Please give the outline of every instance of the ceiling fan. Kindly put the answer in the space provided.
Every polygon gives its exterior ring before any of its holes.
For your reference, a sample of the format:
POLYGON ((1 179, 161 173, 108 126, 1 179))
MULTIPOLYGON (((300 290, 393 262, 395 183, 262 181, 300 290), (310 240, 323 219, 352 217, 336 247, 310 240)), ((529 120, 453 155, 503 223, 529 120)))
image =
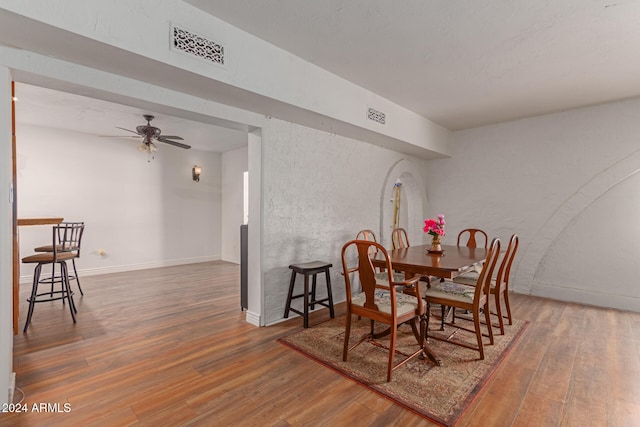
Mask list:
POLYGON ((180 148, 189 149, 192 147, 190 146, 173 140, 183 140, 183 138, 178 136, 162 135, 160 129, 151 125, 150 122, 154 119, 154 115, 143 115, 144 119, 147 120, 147 124, 137 126, 135 131, 119 127, 116 128, 129 132, 134 133, 143 138, 142 143, 138 146, 138 150, 147 152, 150 154, 157 150, 157 147, 154 143, 154 141, 163 142, 180 148))

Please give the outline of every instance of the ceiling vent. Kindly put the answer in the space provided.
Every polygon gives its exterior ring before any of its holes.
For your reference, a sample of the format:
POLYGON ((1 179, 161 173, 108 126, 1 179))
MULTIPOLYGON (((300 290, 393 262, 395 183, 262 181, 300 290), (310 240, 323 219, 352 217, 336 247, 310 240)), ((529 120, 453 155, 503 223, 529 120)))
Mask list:
POLYGON ((172 31, 172 48, 176 50, 202 59, 223 66, 225 65, 224 46, 220 43, 208 39, 183 28, 177 26, 173 26, 172 31))
POLYGON ((380 124, 385 125, 386 123, 386 114, 371 107, 367 107, 367 118, 370 120, 380 124))

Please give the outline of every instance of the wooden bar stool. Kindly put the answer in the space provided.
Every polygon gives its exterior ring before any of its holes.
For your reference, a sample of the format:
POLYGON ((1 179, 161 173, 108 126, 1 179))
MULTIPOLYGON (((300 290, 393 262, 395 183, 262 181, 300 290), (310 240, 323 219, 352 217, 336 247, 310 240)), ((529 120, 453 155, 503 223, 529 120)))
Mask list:
POLYGON ((300 264, 293 264, 289 266, 292 271, 286 306, 284 314, 284 318, 288 318, 290 310, 302 316, 304 328, 308 328, 309 307, 313 310, 316 304, 329 308, 331 318, 335 317, 333 302, 329 269, 333 264, 321 261, 314 261, 300 264), (316 278, 318 273, 325 273, 327 289, 327 298, 316 300, 316 278), (304 288, 303 293, 297 295, 293 295, 297 274, 302 274, 304 277, 304 288), (304 299, 303 312, 291 307, 291 300, 302 297, 304 299), (311 292, 309 292, 309 276, 312 275, 312 285, 311 292))

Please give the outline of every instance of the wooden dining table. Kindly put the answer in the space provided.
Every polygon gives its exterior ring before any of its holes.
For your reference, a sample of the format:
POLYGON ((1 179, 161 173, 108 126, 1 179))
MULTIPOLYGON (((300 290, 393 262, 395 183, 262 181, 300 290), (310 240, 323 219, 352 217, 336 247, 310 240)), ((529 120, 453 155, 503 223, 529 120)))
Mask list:
MULTIPOLYGON (((488 253, 488 249, 484 248, 472 248, 464 246, 448 245, 442 245, 443 254, 432 254, 427 252, 431 245, 420 245, 391 250, 387 251, 394 269, 417 275, 421 275, 432 276, 451 279, 470 270, 476 264, 484 262, 488 253)), ((381 254, 377 254, 372 260, 373 265, 377 267, 384 267, 385 263, 384 258, 381 254)))
MULTIPOLYGON (((388 251, 392 266, 394 270, 406 272, 409 276, 420 275, 451 279, 472 269, 477 264, 485 262, 489 250, 485 248, 471 248, 464 246, 442 245, 442 254, 429 253, 430 245, 417 245, 388 251)), ((424 343, 424 355, 437 365, 442 367, 442 361, 430 348, 427 343, 424 343)), ((384 256, 379 253, 371 257, 373 266, 382 268, 386 267, 384 256)))

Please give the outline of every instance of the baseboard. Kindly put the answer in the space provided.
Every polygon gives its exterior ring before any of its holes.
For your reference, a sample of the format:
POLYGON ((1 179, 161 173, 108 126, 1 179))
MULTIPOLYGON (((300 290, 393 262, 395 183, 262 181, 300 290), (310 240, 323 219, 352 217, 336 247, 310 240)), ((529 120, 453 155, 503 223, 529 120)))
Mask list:
POLYGON ((261 319, 260 315, 247 310, 246 312, 246 316, 245 318, 246 322, 256 326, 262 326, 260 323, 261 319))
MULTIPOLYGON (((146 263, 124 265, 105 267, 82 269, 78 269, 78 276, 89 276, 107 274, 131 271, 182 265, 214 261, 218 261, 221 260, 221 256, 217 255, 215 256, 210 256, 187 258, 172 260, 161 261, 146 263)), ((20 276, 20 284, 31 284, 33 280, 33 275, 27 276, 20 276)))

